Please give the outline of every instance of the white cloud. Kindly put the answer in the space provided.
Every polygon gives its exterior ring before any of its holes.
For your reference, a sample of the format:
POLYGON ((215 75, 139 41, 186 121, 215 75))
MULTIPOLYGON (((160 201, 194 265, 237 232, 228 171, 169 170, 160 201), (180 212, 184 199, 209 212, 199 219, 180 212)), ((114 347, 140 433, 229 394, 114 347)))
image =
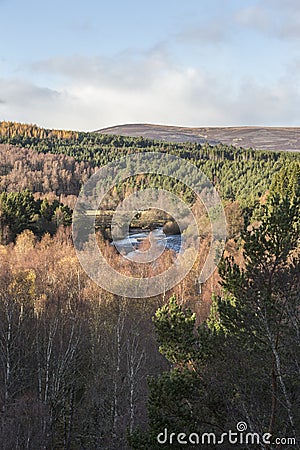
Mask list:
POLYGON ((298 106, 300 98, 299 91, 293 87, 285 83, 284 80, 279 80, 276 84, 267 87, 255 80, 246 80, 241 86, 240 91, 236 99, 237 106, 241 119, 252 124, 281 125, 299 125, 300 119, 298 106))
POLYGON ((1 117, 5 119, 37 123, 42 126, 91 130, 122 123, 133 123, 142 122, 194 126, 239 125, 299 125, 300 118, 298 108, 300 98, 298 88, 295 84, 290 84, 290 78, 274 82, 272 86, 261 85, 256 79, 244 80, 238 86, 230 79, 223 79, 222 74, 217 73, 213 76, 198 68, 175 66, 164 53, 156 51, 140 55, 122 54, 115 59, 78 57, 52 59, 35 64, 31 69, 46 80, 55 79, 55 89, 40 87, 36 84, 19 79, 11 80, 0 80, 0 98, 6 103, 0 104, 1 117))
POLYGON ((0 105, 1 119, 38 123, 51 126, 51 120, 57 124, 61 120, 64 124, 68 111, 75 100, 66 92, 60 91, 38 86, 30 82, 19 79, 0 79, 0 97, 4 102, 0 105))
POLYGON ((235 13, 235 22, 238 26, 250 28, 266 35, 280 39, 285 39, 298 40, 300 37, 300 4, 299 0, 262 0, 255 5, 242 7, 235 13))

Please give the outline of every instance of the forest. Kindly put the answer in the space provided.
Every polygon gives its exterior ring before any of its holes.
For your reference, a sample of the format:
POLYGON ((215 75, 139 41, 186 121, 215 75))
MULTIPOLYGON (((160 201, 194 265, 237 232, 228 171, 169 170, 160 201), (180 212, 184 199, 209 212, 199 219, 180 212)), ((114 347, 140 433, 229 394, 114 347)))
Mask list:
MULTIPOLYGON (((300 280, 299 261, 300 155, 296 153, 267 152, 217 145, 163 142, 93 133, 43 129, 33 125, 10 122, 0 122, 0 428, 0 441, 3 449, 96 450, 143 450, 192 448, 219 449, 220 445, 213 440, 197 441, 197 437, 210 432, 218 436, 244 422, 249 430, 257 435, 253 441, 237 445, 225 444, 224 449, 299 449, 300 417, 300 280), (222 199, 227 221, 227 242, 218 268, 202 286, 198 285, 196 265, 178 285, 156 297, 133 299, 111 294, 95 284, 80 267, 72 241, 72 211, 81 187, 97 169, 122 156, 147 151, 166 152, 186 159, 202 170, 213 183, 222 199), (172 443, 159 444, 157 436, 165 430, 174 434, 172 443), (266 433, 272 437, 266 445, 259 438, 266 433), (183 445, 182 440, 194 434, 194 440, 183 445)), ((144 175, 116 186, 106 200, 106 209, 114 209, 119 201, 139 189, 160 186, 162 179, 154 174, 144 175)), ((163 187, 175 193, 195 207, 193 195, 186 187, 167 177, 163 187)), ((120 255, 99 231, 98 237, 106 258, 117 268, 121 267, 120 255)), ((158 270, 164 271, 176 257, 172 251, 165 251, 158 263, 158 270)), ((198 260, 204 259, 209 243, 209 235, 202 235, 198 260)), ((145 267, 146 275, 151 276, 153 267, 145 267)))

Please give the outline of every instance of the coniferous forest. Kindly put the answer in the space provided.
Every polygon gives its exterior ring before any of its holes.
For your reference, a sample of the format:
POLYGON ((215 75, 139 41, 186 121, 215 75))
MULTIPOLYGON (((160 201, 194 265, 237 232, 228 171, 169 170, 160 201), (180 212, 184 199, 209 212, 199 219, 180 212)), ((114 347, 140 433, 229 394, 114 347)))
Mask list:
MULTIPOLYGON (((221 144, 214 146, 208 144, 160 142, 147 139, 60 130, 48 130, 32 125, 0 121, 0 441, 3 449, 60 450, 136 449, 141 450, 195 448, 222 449, 212 435, 201 438, 206 432, 218 437, 244 423, 254 435, 253 440, 236 445, 226 442, 224 449, 300 449, 300 273, 299 269, 300 193, 300 154, 238 148, 221 144), (125 155, 152 151, 176 155, 194 164, 212 181, 222 200, 227 222, 227 239, 219 267, 203 285, 197 284, 197 266, 173 289, 155 297, 135 299, 114 295, 97 286, 86 274, 78 261, 72 241, 72 213, 81 187, 97 169, 125 155), (162 432, 167 441, 162 445, 157 438, 162 432), (260 440, 267 433, 270 437, 267 443, 260 440)), ((118 202, 138 190, 162 185, 162 178, 156 173, 131 178, 115 186, 106 200, 107 211, 114 210, 118 202)), ((196 208, 191 191, 172 178, 164 178, 163 186, 196 208)), ((121 268, 120 256, 100 228, 97 232, 106 258, 121 268)), ((173 251, 165 251, 158 263, 163 271, 175 257, 173 251)), ((201 236, 199 261, 205 257, 209 243, 209 233, 201 236)), ((151 276, 153 267, 147 266, 144 270, 151 276)))

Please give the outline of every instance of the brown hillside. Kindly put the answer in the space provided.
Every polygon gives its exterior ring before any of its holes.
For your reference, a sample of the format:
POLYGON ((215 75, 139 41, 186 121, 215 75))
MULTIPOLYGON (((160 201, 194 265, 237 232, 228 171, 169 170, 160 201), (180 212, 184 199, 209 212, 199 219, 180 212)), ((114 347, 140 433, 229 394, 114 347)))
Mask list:
POLYGON ((174 142, 195 142, 202 143, 207 142, 214 144, 221 142, 229 145, 233 145, 238 147, 251 148, 263 150, 300 151, 300 127, 216 127, 194 128, 145 124, 130 124, 128 125, 121 125, 97 130, 102 133, 136 137, 141 136, 145 138, 174 142))

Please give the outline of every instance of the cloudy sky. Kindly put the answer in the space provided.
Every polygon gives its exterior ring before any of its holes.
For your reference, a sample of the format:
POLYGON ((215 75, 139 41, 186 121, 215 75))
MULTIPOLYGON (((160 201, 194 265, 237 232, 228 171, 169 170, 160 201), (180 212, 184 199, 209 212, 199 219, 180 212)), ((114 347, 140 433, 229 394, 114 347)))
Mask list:
POLYGON ((1 25, 0 30, 0 119, 34 123, 44 127, 92 130, 118 124, 142 122, 191 126, 222 126, 245 125, 300 126, 300 0, 99 0, 53 0, 49 2, 34 0, 0 0, 1 25))

